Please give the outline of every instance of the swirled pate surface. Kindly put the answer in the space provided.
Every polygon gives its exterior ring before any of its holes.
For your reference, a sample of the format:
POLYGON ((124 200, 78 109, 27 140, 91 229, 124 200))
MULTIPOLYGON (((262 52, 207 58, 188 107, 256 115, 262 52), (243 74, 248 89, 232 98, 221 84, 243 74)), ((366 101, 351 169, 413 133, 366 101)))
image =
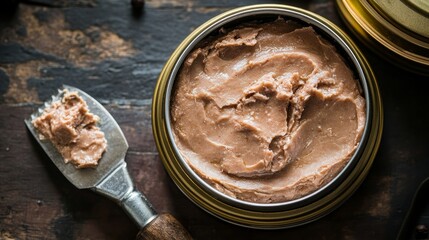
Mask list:
POLYGON ((358 82, 334 46, 317 34, 313 28, 280 18, 274 22, 246 24, 229 30, 221 29, 219 35, 205 39, 187 56, 177 76, 171 102, 171 123, 175 141, 184 159, 201 178, 223 193, 242 200, 261 203, 283 202, 299 198, 315 191, 329 182, 341 171, 354 153, 361 138, 365 122, 365 101, 361 94, 358 82))

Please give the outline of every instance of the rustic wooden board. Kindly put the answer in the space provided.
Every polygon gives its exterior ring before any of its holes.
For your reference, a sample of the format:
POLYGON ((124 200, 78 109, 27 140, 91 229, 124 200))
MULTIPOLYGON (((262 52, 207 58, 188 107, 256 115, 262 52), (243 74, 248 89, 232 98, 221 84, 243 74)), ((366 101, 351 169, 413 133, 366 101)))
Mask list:
MULTIPOLYGON (((171 212, 186 226, 195 239, 312 239, 392 239, 396 234, 417 186, 429 173, 428 155, 429 115, 429 78, 409 73, 390 64, 360 45, 376 73, 384 102, 385 124, 383 139, 378 155, 366 181, 346 203, 331 214, 317 221, 297 228, 271 231, 256 230, 239 227, 219 220, 200 209, 187 199, 174 184, 163 169, 153 139, 150 119, 152 94, 159 72, 171 53, 184 37, 200 24, 211 17, 233 7, 264 2, 255 0, 243 1, 191 1, 179 0, 147 1, 145 9, 140 16, 133 12, 128 1, 96 1, 92 0, 66 1, 38 0, 45 5, 22 4, 14 11, 1 9, 0 21, 0 239, 133 239, 138 230, 117 205, 89 191, 75 189, 58 171, 26 130, 23 120, 64 83, 81 88, 102 102, 117 120, 127 137, 130 147, 126 160, 137 187, 144 192, 159 212, 171 212)), ((326 17, 344 28, 332 2, 326 0, 312 1, 275 1, 279 3, 288 3, 309 9, 326 17)))

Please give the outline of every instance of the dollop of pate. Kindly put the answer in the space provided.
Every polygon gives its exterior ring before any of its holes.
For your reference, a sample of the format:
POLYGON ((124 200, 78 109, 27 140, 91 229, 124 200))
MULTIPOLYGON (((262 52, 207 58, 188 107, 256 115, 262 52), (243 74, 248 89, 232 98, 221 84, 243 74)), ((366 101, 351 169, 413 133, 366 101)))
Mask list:
POLYGON ((107 143, 104 134, 96 125, 99 121, 99 117, 89 112, 86 102, 79 96, 77 92, 65 92, 62 99, 54 102, 46 108, 40 116, 32 121, 34 127, 39 131, 41 140, 50 140, 64 158, 65 163, 71 162, 78 168, 85 168, 97 166, 99 160, 106 149, 107 143))
POLYGON ((243 25, 231 30, 222 30, 218 36, 207 39, 193 50, 186 58, 177 77, 171 103, 171 122, 175 141, 185 160, 198 175, 221 192, 242 200, 261 203, 283 202, 299 198, 314 192, 334 178, 343 168, 355 151, 360 140, 365 123, 365 101, 360 92, 360 88, 352 73, 336 50, 334 46, 317 34, 311 26, 303 26, 293 21, 286 21, 281 18, 273 22, 243 25))

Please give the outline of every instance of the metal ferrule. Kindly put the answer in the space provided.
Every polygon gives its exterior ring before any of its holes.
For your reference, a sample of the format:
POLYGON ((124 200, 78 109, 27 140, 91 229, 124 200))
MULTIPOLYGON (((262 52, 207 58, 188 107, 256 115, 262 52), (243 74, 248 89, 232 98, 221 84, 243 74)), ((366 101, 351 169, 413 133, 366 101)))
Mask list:
POLYGON ((95 187, 91 188, 94 191, 111 199, 120 205, 130 217, 140 228, 144 228, 148 224, 158 215, 145 196, 134 188, 133 182, 126 167, 126 163, 123 162, 113 170, 111 174, 108 174, 106 178, 99 182, 95 187))

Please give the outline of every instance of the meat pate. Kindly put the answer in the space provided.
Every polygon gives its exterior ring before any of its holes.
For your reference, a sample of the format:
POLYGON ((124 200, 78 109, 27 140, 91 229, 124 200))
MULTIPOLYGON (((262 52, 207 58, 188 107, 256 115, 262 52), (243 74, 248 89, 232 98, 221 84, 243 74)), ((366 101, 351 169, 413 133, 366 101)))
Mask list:
POLYGON ((65 92, 62 99, 54 102, 44 110, 40 116, 32 121, 33 125, 40 132, 40 140, 49 139, 62 155, 66 163, 70 162, 78 168, 85 168, 97 166, 99 160, 106 149, 107 143, 103 132, 96 126, 99 121, 99 117, 89 112, 86 102, 79 96, 77 92, 65 92))
POLYGON ((242 200, 260 203, 282 202, 296 199, 312 193, 332 180, 347 164, 360 142, 366 119, 365 101, 361 94, 358 82, 334 46, 317 34, 313 28, 280 18, 273 22, 243 25, 229 30, 221 29, 219 36, 208 38, 201 43, 187 56, 177 76, 171 102, 171 123, 175 141, 184 159, 201 178, 223 193, 242 200))

